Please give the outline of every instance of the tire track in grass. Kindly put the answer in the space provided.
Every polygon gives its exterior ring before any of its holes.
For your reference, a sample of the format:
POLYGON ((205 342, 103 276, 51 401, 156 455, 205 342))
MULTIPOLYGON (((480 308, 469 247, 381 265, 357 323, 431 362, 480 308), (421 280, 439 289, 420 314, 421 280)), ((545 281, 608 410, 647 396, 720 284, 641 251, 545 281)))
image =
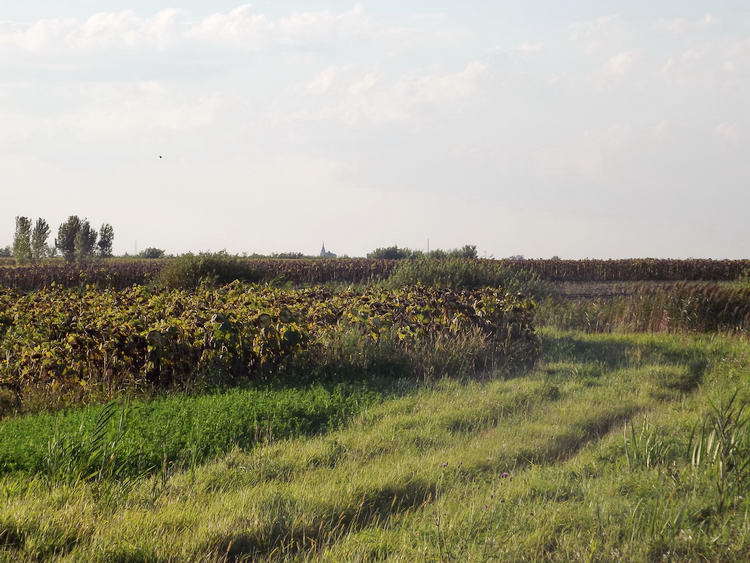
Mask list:
POLYGON ((589 386, 574 374, 568 383, 557 374, 554 387, 542 372, 511 380, 433 390, 373 407, 346 428, 308 440, 295 439, 261 447, 251 452, 231 456, 232 472, 228 477, 229 459, 197 468, 194 475, 180 474, 170 478, 167 497, 144 508, 134 504, 100 522, 96 541, 80 547, 70 557, 104 552, 107 544, 129 542, 135 551, 144 549, 144 537, 155 558, 249 560, 256 558, 305 558, 345 552, 351 541, 398 528, 413 533, 414 523, 433 514, 438 504, 467 488, 497 481, 501 472, 519 473, 533 465, 553 465, 572 459, 579 451, 659 401, 644 391, 654 382, 632 375, 646 369, 639 360, 639 371, 627 370, 620 361, 611 363, 597 379, 599 386, 589 386), (161 524, 179 515, 180 530, 160 537, 161 524), (214 481, 209 489, 203 487, 208 480, 214 481))
MULTIPOLYGON (((465 435, 453 435, 452 443, 431 452, 420 460, 406 451, 400 457, 386 454, 375 458, 352 458, 335 467, 320 467, 298 477, 304 485, 286 508, 291 510, 283 520, 286 524, 280 527, 278 519, 262 524, 251 531, 231 532, 197 548, 198 553, 207 554, 226 547, 230 561, 263 557, 294 557, 306 552, 317 552, 330 548, 350 535, 385 526, 395 518, 421 511, 435 502, 447 486, 459 487, 479 478, 494 479, 503 467, 513 466, 515 472, 538 463, 558 463, 570 457, 591 442, 599 439, 617 425, 625 422, 641 410, 641 406, 633 404, 614 409, 577 410, 575 417, 560 428, 546 422, 596 391, 583 388, 552 409, 542 409, 552 401, 548 398, 529 411, 523 410, 515 416, 519 428, 540 445, 529 448, 525 443, 501 452, 496 447, 498 433, 507 432, 507 426, 495 426, 466 442, 465 435), (309 497, 309 491, 318 491, 335 482, 341 487, 339 496, 322 502, 309 497), (463 453, 473 448, 481 448, 490 456, 483 461, 473 461, 463 453), (373 480, 372 473, 382 477, 373 480), (296 521, 305 524, 289 524, 296 521)), ((300 487, 298 479, 291 479, 286 485, 300 487)), ((510 415, 504 422, 514 422, 514 417, 510 415)))

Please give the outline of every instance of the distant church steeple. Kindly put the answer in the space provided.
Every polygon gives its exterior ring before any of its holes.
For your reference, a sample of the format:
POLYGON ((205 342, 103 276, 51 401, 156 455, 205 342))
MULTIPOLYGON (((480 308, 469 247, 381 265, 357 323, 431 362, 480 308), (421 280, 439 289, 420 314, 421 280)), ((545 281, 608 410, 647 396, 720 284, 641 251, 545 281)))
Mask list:
POLYGON ((321 249, 320 256, 322 258, 335 258, 338 256, 334 253, 326 250, 324 242, 321 249))

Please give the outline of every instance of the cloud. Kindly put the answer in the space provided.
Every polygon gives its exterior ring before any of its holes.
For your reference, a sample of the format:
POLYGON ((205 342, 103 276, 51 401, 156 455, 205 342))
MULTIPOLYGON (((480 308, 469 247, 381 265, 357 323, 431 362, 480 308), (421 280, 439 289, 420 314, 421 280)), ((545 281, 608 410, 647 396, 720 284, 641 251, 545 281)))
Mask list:
POLYGON ((338 72, 337 68, 333 66, 330 66, 317 74, 306 86, 306 91, 312 94, 318 95, 327 93, 335 82, 338 72))
POLYGON ((543 52, 546 44, 539 42, 524 42, 513 50, 514 52, 522 54, 538 54, 543 52))
MULTIPOLYGON (((335 103, 324 107, 298 111, 278 117, 278 121, 337 121, 351 126, 367 124, 372 125, 404 121, 413 118, 423 109, 449 105, 471 97, 479 92, 481 80, 488 68, 485 63, 474 61, 468 63, 461 71, 449 73, 434 73, 388 81, 378 73, 371 71, 337 79, 338 88, 334 90, 327 90, 327 98, 336 99, 335 103)), ((322 78, 320 74, 308 86, 322 78)))
POLYGON ((601 16, 589 21, 575 22, 569 25, 568 30, 569 39, 576 41, 589 39, 594 36, 598 36, 605 30, 619 21, 619 16, 615 15, 601 16))
POLYGON ((731 143, 738 143, 740 139, 740 126, 736 123, 721 123, 715 127, 714 131, 716 135, 722 139, 731 143))
POLYGON ((604 70, 607 75, 614 76, 624 76, 629 71, 636 61, 636 54, 631 51, 626 52, 622 52, 615 55, 610 58, 605 65, 604 70))
POLYGON ((361 6, 342 12, 320 11, 297 12, 287 16, 273 19, 255 11, 249 4, 226 12, 218 12, 196 21, 190 19, 186 13, 178 10, 163 10, 150 17, 140 17, 132 11, 108 12, 97 13, 86 19, 43 19, 27 25, 11 22, 0 23, 0 54, 22 54, 54 58, 76 56, 100 56, 112 51, 134 53, 146 51, 168 51, 196 45, 208 45, 255 52, 278 48, 293 49, 318 48, 346 38, 361 38, 376 32, 372 21, 361 6))
POLYGON ((607 15, 596 18, 592 20, 572 23, 568 27, 568 38, 569 40, 582 45, 585 53, 590 55, 599 51, 606 46, 611 44, 620 33, 623 25, 621 18, 617 15, 607 15))
POLYGON ((706 14, 702 18, 696 19, 677 18, 660 20, 654 27, 659 31, 675 34, 681 34, 689 32, 703 30, 717 23, 717 18, 710 14, 706 14))

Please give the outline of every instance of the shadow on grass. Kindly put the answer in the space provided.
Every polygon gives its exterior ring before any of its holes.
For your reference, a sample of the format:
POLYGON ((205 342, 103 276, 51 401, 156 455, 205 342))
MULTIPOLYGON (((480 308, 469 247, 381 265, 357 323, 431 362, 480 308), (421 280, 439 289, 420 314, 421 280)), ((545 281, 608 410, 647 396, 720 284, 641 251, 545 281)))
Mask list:
POLYGON ((626 336, 599 338, 583 338, 578 335, 565 334, 561 335, 545 335, 542 340, 543 344, 543 359, 548 362, 596 362, 606 365, 609 370, 655 364, 688 365, 692 372, 700 373, 701 378, 707 368, 711 359, 711 353, 699 346, 682 343, 678 346, 662 339, 647 340, 640 338, 630 339, 626 336))
POLYGON ((351 504, 343 508, 322 505, 315 508, 318 514, 305 524, 294 526, 295 513, 302 514, 306 507, 292 499, 282 498, 272 499, 267 512, 275 516, 257 530, 215 536, 207 542, 202 551, 210 557, 219 556, 221 561, 285 560, 305 552, 316 551, 331 545, 346 535, 383 522, 389 518, 418 508, 433 501, 436 495, 436 484, 425 481, 412 480, 402 483, 392 483, 362 491, 353 497, 360 499, 358 504, 351 504))
POLYGON ((0 560, 4 552, 20 552, 26 550, 30 542, 33 546, 31 552, 36 560, 46 560, 53 557, 62 556, 70 552, 80 541, 79 537, 67 531, 54 526, 41 527, 33 523, 21 524, 11 521, 0 521, 0 560))

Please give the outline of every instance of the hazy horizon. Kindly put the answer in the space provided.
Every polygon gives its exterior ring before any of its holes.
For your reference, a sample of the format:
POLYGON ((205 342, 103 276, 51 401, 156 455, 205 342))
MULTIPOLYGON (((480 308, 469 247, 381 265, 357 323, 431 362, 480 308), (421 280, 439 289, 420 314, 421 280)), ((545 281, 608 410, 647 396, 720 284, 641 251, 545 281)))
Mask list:
POLYGON ((179 8, 147 1, 31 0, 0 9, 0 164, 2 187, 0 246, 12 243, 15 216, 44 217, 54 229, 70 214, 114 225, 116 254, 152 246, 174 253, 208 250, 255 253, 294 251, 317 255, 323 242, 333 253, 358 256, 382 246, 452 248, 475 243, 480 255, 572 258, 677 257, 750 258, 750 160, 747 148, 750 132, 750 6, 747 2, 635 1, 529 2, 254 2, 182 2, 179 8))

